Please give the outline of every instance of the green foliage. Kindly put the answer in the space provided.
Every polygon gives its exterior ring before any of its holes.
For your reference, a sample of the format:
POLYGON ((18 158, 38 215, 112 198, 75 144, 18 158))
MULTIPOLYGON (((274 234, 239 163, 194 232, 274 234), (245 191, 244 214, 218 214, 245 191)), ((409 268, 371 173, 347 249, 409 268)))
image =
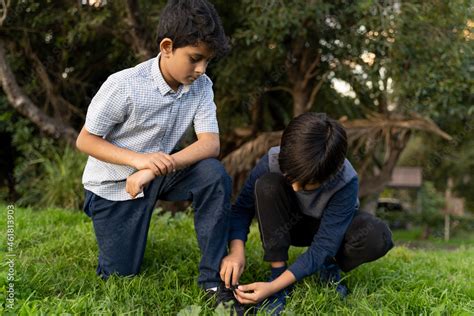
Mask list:
POLYGON ((424 182, 421 191, 421 197, 422 217, 424 222, 428 224, 438 215, 442 213, 445 207, 445 200, 442 193, 438 192, 434 187, 433 183, 429 182, 424 182))
MULTIPOLYGON (((344 59, 357 58, 363 51, 357 43, 364 40, 363 35, 358 33, 356 23, 364 23, 365 13, 355 5, 344 1, 263 1, 243 1, 235 10, 239 25, 231 35, 233 47, 232 53, 217 65, 213 72, 216 78, 216 93, 220 114, 220 119, 225 121, 224 127, 230 130, 235 127, 250 124, 249 110, 255 98, 262 98, 264 112, 273 115, 262 116, 264 130, 271 130, 277 117, 286 124, 292 118, 293 100, 288 91, 282 91, 281 87, 291 88, 292 83, 288 77, 288 66, 300 62, 302 58, 313 59, 319 54, 322 58, 317 69, 320 74, 316 79, 320 80, 323 73, 333 69, 328 78, 340 77, 340 73, 351 71, 341 64, 344 59), (295 55, 295 47, 303 46, 309 52, 309 56, 295 55)), ((334 91, 328 81, 322 88, 314 110, 327 112, 336 117, 343 115, 355 116, 360 113, 354 105, 353 100, 349 100, 334 91)), ((306 69, 300 69, 300 73, 303 77, 306 69)))
POLYGON ((464 0, 454 1, 416 1, 404 2, 401 6, 401 13, 397 18, 397 34, 392 57, 394 63, 391 68, 395 81, 395 91, 400 98, 399 102, 404 107, 440 120, 445 120, 450 117, 455 117, 459 120, 474 113, 474 106, 472 102, 472 95, 474 91, 474 79, 472 75, 472 58, 473 54, 472 35, 472 23, 473 9, 472 2, 464 0))
MULTIPOLYGON (((400 212, 378 212, 376 215, 390 225, 391 229, 398 229, 400 233, 402 228, 405 232, 405 233, 413 237, 408 239, 432 238, 435 239, 444 240, 444 234, 445 216, 441 213, 436 213, 429 215, 425 214, 400 212), (429 236, 423 236, 422 232, 418 232, 413 235, 409 234, 413 231, 412 227, 423 227, 425 230, 429 228, 430 234, 429 236)), ((450 236, 454 238, 458 244, 471 244, 474 240, 474 236, 470 236, 470 235, 474 229, 474 217, 470 216, 450 216, 451 222, 450 236)))
POLYGON ((399 163, 404 166, 421 166, 423 169, 423 178, 433 183, 438 191, 443 191, 446 189, 448 176, 454 180, 454 185, 453 192, 456 196, 464 198, 466 203, 466 212, 474 213, 474 195, 470 192, 474 192, 474 179, 470 175, 474 174, 474 122, 471 118, 462 124, 453 125, 448 128, 453 131, 453 139, 450 141, 441 141, 425 135, 418 135, 411 140, 400 159, 399 163))
POLYGON ((81 179, 87 157, 69 146, 64 146, 61 150, 51 146, 48 153, 33 152, 30 160, 26 162, 23 170, 17 172, 16 177, 19 183, 18 187, 21 197, 18 201, 19 204, 32 206, 36 208, 45 207, 59 207, 69 209, 76 209, 80 208, 83 202, 83 189, 81 179), (37 175, 34 177, 29 176, 29 172, 35 168, 37 175), (28 185, 23 185, 25 179, 28 179, 28 185))
MULTIPOLYGON (((33 211, 29 209, 15 208, 16 236, 15 287, 17 300, 12 314, 74 314, 89 315, 93 314, 174 315, 188 315, 200 309, 200 315, 224 315, 221 310, 215 310, 196 284, 199 253, 194 231, 192 216, 182 214, 176 217, 153 214, 151 222, 148 243, 140 276, 132 278, 111 278, 106 283, 95 275, 97 248, 91 221, 85 214, 60 210, 33 211)), ((474 258, 474 248, 468 245, 448 251, 437 249, 429 251, 396 247, 380 260, 363 265, 343 277, 352 292, 346 300, 340 300, 333 288, 321 286, 315 277, 306 278, 297 284, 294 292, 288 301, 286 312, 292 315, 334 314, 341 315, 470 315, 474 313, 474 291, 472 262, 474 258)), ((242 283, 266 280, 269 266, 261 261, 262 251, 257 228, 253 224, 247 247, 247 264, 242 283)), ((0 275, 0 299, 4 299, 5 292, 6 272, 0 275)), ((291 261, 305 249, 291 247, 290 256, 291 261)), ((0 219, 0 226, 5 227, 6 219, 3 215, 0 219)), ((0 249, 2 257, 6 249, 3 243, 0 249)))
MULTIPOLYGON (((136 65, 138 61, 126 40, 124 35, 129 27, 124 18, 125 14, 124 2, 110 1, 106 7, 98 9, 87 6, 82 6, 80 1, 26 1, 12 0, 7 17, 0 30, 0 34, 5 41, 16 43, 10 47, 10 61, 18 82, 27 93, 29 97, 47 113, 53 116, 59 114, 65 122, 79 129, 83 123, 83 116, 91 99, 100 86, 111 73, 136 65), (54 92, 60 95, 79 110, 68 114, 69 108, 61 109, 52 108, 41 81, 35 74, 35 62, 32 54, 36 56, 46 70, 54 87, 54 92)), ((150 13, 148 21, 155 29, 159 11, 164 1, 152 6, 147 0, 143 9, 150 13)))
MULTIPOLYGON (((319 92, 312 110, 326 112, 335 117, 346 116, 353 118, 364 117, 367 112, 378 111, 390 104, 390 111, 405 113, 416 112, 435 119, 442 127, 462 125, 462 116, 473 114, 474 108, 469 98, 473 91, 472 66, 472 47, 464 32, 473 29, 467 25, 473 11, 469 1, 460 0, 451 2, 434 1, 390 2, 362 1, 353 2, 341 1, 262 1, 242 1, 240 5, 234 5, 235 18, 237 26, 232 34, 233 51, 229 57, 219 63, 213 70, 216 80, 216 93, 220 114, 226 132, 236 127, 250 124, 249 110, 255 97, 263 97, 264 111, 273 112, 278 109, 291 118, 293 98, 287 91, 271 89, 279 87, 292 87, 288 75, 288 65, 300 62, 303 56, 293 55, 294 46, 304 45, 310 53, 308 58, 314 58, 318 53, 322 57, 317 70, 322 74, 329 71, 328 79, 319 92), (348 97, 336 92, 330 83, 334 79, 340 79, 350 84, 355 97, 348 97), (366 58, 366 54, 373 55, 372 60, 366 58)), ((271 129, 275 116, 262 116, 264 129, 271 129)), ((300 69, 301 77, 306 69, 300 69)))
POLYGON ((55 141, 49 138, 36 135, 37 131, 30 122, 0 103, 0 109, 5 110, 0 117, 0 132, 11 133, 13 145, 16 151, 14 175, 16 182, 15 189, 19 195, 18 204, 24 206, 31 206, 36 208, 55 207, 70 209, 77 209, 82 206, 84 195, 81 180, 86 160, 86 156, 60 141, 55 141))
POLYGON ((15 171, 16 189, 20 197, 17 202, 19 205, 30 206, 37 208, 52 207, 59 207, 69 209, 77 209, 81 207, 83 200, 82 174, 85 164, 86 156, 67 145, 55 142, 47 138, 39 138, 33 136, 33 129, 27 121, 22 120, 15 125, 13 142, 21 154, 17 158, 15 171))

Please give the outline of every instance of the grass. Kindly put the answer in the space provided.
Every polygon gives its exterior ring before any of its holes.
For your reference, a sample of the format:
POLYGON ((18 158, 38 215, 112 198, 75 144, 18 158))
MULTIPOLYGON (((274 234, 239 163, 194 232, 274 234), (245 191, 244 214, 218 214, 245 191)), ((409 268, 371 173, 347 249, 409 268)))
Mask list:
MULTIPOLYGON (((13 310, 3 310, 3 313, 24 315, 77 314, 172 315, 222 315, 226 313, 221 309, 214 310, 196 284, 197 266, 200 257, 196 242, 192 219, 189 214, 179 214, 175 217, 155 214, 152 220, 142 273, 135 278, 113 278, 105 283, 95 276, 97 248, 91 222, 83 213, 53 209, 41 211, 26 209, 15 209, 15 287, 16 302, 13 310)), ((352 292, 346 301, 341 301, 333 289, 318 285, 315 277, 306 278, 296 286, 296 290, 288 302, 286 313, 293 315, 333 314, 348 315, 474 315, 474 271, 471 266, 474 261, 474 245, 463 245, 455 250, 394 248, 387 256, 375 262, 363 265, 345 276, 345 280, 352 292)), ((248 245, 247 268, 241 283, 266 280, 268 266, 261 261, 262 253, 257 230, 253 225, 248 245)), ((7 293, 7 264, 5 238, 1 240, 2 265, 0 295, 3 302, 7 293)), ((2 209, 1 227, 6 228, 6 205, 0 205, 2 209)), ((305 249, 292 248, 290 258, 294 258, 305 249)))

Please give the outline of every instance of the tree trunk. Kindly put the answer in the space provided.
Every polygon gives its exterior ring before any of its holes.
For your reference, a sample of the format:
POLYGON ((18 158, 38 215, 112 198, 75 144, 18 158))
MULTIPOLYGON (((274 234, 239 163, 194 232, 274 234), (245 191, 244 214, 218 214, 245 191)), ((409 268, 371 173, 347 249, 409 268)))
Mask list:
POLYGON ((251 119, 252 123, 251 127, 252 135, 256 135, 262 129, 264 125, 263 114, 263 99, 261 94, 254 98, 254 102, 252 104, 250 109, 251 115, 251 119))
POLYGON ((8 187, 8 201, 17 201, 17 193, 15 189, 15 180, 14 176, 15 162, 15 158, 17 157, 17 153, 15 149, 12 145, 12 136, 8 133, 0 132, 0 144, 2 144, 2 158, 0 161, 0 186, 4 186, 8 187))
POLYGON ((449 176, 447 183, 447 187, 445 193, 445 201, 444 216, 445 214, 444 221, 445 221, 444 226, 444 239, 445 241, 449 241, 450 237, 450 224, 451 204, 452 197, 453 179, 449 176))
POLYGON ((431 235, 432 231, 432 228, 427 224, 425 224, 422 234, 420 238, 423 240, 427 240, 431 235))
MULTIPOLYGON (((388 183, 390 182, 393 170, 397 163, 400 156, 407 144, 411 134, 409 130, 405 130, 391 134, 388 146, 389 153, 384 153, 387 155, 387 159, 382 163, 382 167, 380 171, 375 171, 371 174, 363 174, 360 185, 359 196, 362 197, 375 194, 380 194, 388 183)), ((373 159, 373 157, 367 157, 367 159, 373 159)))
POLYGON ((290 90, 293 97, 293 118, 307 112, 310 110, 322 85, 325 81, 327 77, 327 73, 324 73, 320 66, 321 62, 321 54, 318 50, 317 44, 313 42, 313 46, 308 45, 308 43, 305 39, 301 38, 299 39, 295 39, 292 45, 290 54, 288 56, 285 64, 289 81, 291 83, 290 90))
POLYGON ((307 106, 309 98, 309 94, 307 89, 301 87, 295 84, 296 85, 293 90, 293 117, 296 117, 307 112, 307 106))
POLYGON ((278 131, 276 132, 268 132, 260 134, 258 137, 245 143, 237 149, 233 151, 222 159, 222 163, 233 180, 233 191, 236 195, 240 190, 248 174, 255 165, 258 160, 268 151, 268 149, 279 144, 281 139, 282 131, 278 131))
POLYGON ((131 39, 131 46, 135 53, 141 61, 151 58, 157 54, 153 51, 150 44, 151 42, 145 27, 142 22, 140 18, 142 16, 140 12, 138 0, 126 0, 127 18, 127 22, 131 29, 130 33, 131 39))
POLYGON ((361 203, 360 208, 361 210, 369 213, 375 215, 377 207, 378 201, 378 199, 380 195, 379 193, 376 193, 365 196, 364 198, 361 198, 360 203, 361 203))

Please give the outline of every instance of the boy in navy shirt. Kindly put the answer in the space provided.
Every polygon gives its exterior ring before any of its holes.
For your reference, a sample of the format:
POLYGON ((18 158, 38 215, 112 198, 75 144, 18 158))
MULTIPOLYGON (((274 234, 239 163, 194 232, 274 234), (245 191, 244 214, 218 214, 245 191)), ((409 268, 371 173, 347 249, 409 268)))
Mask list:
POLYGON ((338 121, 329 118, 324 114, 306 113, 292 120, 282 135, 281 147, 272 147, 251 172, 232 210, 229 255, 223 259, 220 273, 227 286, 236 285, 245 267, 245 243, 252 219, 256 213, 264 252, 264 260, 271 263, 271 276, 268 282, 260 282, 238 286, 234 294, 241 304, 257 304, 273 314, 280 314, 285 304, 285 297, 290 294, 292 284, 306 276, 319 272, 320 277, 323 282, 334 284, 338 293, 344 298, 349 290, 340 282, 340 270, 347 272, 366 262, 375 260, 385 255, 393 246, 390 229, 384 223, 370 214, 359 211, 358 190, 358 175, 346 157, 347 147, 347 139, 345 131, 338 121), (310 247, 293 264, 287 267, 289 245, 310 247), (259 303, 268 298, 264 305, 259 303))
POLYGON ((231 181, 220 162, 215 159, 220 152, 219 133, 211 80, 204 74, 211 58, 223 56, 228 50, 228 41, 215 8, 207 0, 170 0, 161 15, 158 30, 159 55, 132 68, 115 73, 108 78, 94 97, 89 107, 85 124, 77 140, 77 148, 90 155, 82 178, 86 193, 84 210, 92 220, 99 249, 97 274, 106 280, 111 274, 124 275, 134 275, 139 272, 145 249, 151 215, 158 199, 173 201, 191 200, 195 211, 195 226, 198 243, 202 256, 199 266, 198 284, 211 293, 217 293, 217 301, 235 300, 231 292, 223 286, 219 273, 221 259, 226 255, 229 225, 231 181), (192 123, 198 140, 182 150, 176 151, 176 145, 192 123))

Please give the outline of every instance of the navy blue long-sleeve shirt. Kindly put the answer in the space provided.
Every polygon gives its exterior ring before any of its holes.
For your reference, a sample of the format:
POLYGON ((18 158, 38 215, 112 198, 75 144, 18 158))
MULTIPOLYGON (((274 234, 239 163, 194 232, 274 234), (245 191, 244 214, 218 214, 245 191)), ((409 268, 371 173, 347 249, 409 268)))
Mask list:
MULTIPOLYGON (((312 242, 307 251, 300 255, 297 259, 288 269, 293 273, 297 280, 299 280, 320 270, 327 258, 335 257, 341 245, 344 236, 358 208, 358 179, 356 175, 343 187, 335 193, 331 197, 322 214, 320 227, 314 237, 312 242)), ((268 154, 263 156, 251 172, 244 185, 235 203, 232 207, 231 218, 230 240, 239 240, 246 241, 251 222, 255 214, 255 203, 254 188, 256 180, 266 173, 270 172, 268 154)), ((324 186, 324 182, 319 189, 312 191, 306 191, 306 193, 310 193, 318 194, 318 190, 322 190, 324 186)))

